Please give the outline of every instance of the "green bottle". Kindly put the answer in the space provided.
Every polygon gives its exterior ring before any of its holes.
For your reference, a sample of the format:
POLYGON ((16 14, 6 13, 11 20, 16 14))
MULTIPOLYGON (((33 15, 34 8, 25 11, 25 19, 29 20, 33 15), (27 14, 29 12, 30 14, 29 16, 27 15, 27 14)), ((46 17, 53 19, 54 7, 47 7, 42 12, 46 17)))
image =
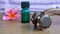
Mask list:
POLYGON ((29 6, 29 2, 22 2, 21 4, 22 8, 21 13, 21 22, 24 23, 29 23, 30 21, 30 13, 29 6))

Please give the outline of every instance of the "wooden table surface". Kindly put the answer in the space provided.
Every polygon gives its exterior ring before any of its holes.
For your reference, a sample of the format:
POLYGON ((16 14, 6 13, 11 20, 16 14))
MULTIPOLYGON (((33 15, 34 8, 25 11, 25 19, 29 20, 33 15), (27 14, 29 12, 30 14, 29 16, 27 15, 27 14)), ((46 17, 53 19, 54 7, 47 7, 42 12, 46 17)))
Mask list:
POLYGON ((15 21, 6 21, 2 20, 2 18, 4 14, 0 14, 0 34, 60 34, 60 16, 56 16, 56 15, 51 17, 52 19, 52 23, 51 27, 46 30, 43 31, 33 30, 33 26, 32 22, 25 24, 23 24, 19 21, 21 20, 15 21))

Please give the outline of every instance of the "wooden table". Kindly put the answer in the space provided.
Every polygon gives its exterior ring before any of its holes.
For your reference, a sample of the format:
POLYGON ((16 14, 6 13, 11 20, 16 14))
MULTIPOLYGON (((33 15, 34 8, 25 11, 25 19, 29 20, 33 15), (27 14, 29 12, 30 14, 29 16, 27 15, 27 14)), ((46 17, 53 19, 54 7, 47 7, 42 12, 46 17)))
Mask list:
POLYGON ((52 23, 51 27, 46 30, 42 31, 37 30, 33 30, 33 26, 32 22, 26 24, 22 24, 19 19, 19 21, 6 21, 2 20, 2 18, 4 14, 0 14, 0 34, 60 34, 60 16, 56 16, 56 15, 51 17, 52 19, 52 23))

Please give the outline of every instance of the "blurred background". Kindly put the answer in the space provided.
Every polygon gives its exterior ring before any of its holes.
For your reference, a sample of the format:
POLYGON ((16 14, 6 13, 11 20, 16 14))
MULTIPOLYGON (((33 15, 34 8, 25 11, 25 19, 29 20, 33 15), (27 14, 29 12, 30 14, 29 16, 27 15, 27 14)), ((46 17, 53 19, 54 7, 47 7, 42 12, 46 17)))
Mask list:
POLYGON ((56 8, 56 7, 60 8, 60 0, 0 0, 0 11, 1 9, 0 14, 2 12, 3 13, 5 8, 9 8, 16 7, 19 9, 17 10, 21 10, 21 2, 24 1, 29 1, 30 3, 30 8, 31 12, 36 11, 43 11, 50 8, 56 8))
MULTIPOLYGON (((20 13, 21 11, 21 2, 24 1, 29 1, 30 3, 30 10, 32 14, 34 11, 39 11, 37 12, 42 11, 43 11, 50 8, 60 8, 60 0, 0 0, 0 29, 0 33, 3 34, 59 34, 60 32, 60 9, 56 9, 52 10, 52 9, 48 11, 52 11, 50 12, 52 13, 56 14, 55 13, 59 14, 59 16, 55 15, 56 16, 51 16, 52 20, 52 24, 50 28, 44 31, 34 31, 33 28, 33 24, 31 24, 32 22, 29 24, 21 24, 21 22, 19 21, 8 21, 10 20, 4 21, 2 20, 2 16, 5 14, 1 14, 2 13, 4 13, 6 8, 10 8, 17 7, 20 13), (57 13, 57 11, 58 11, 58 12, 57 13)), ((21 18, 20 17, 20 19, 21 19, 21 18)))

